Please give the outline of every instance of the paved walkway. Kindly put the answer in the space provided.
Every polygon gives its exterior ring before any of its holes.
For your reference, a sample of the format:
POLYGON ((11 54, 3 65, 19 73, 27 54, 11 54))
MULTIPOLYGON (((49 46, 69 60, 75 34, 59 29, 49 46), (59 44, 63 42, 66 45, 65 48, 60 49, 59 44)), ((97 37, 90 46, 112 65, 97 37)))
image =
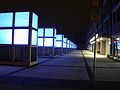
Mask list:
MULTIPOLYGON (((109 90, 112 90, 114 87, 114 90, 120 90, 120 62, 113 61, 112 59, 108 59, 105 55, 101 55, 97 54, 96 57, 96 84, 98 84, 99 88, 102 88, 104 85, 108 90, 108 88, 112 88, 109 90)), ((83 53, 88 65, 90 69, 89 71, 88 69, 89 77, 92 72, 93 75, 93 67, 94 63, 93 65, 94 60, 93 58, 94 56, 92 52, 85 50, 83 50, 83 53)))
POLYGON ((27 90, 25 89, 32 90, 69 90, 85 90, 89 88, 89 76, 88 76, 84 61, 81 51, 75 51, 73 52, 72 52, 63 56, 61 56, 57 58, 52 59, 46 58, 39 58, 39 64, 35 66, 28 68, 24 67, 12 66, 0 66, 0 88, 6 88, 6 90, 7 90, 7 87, 9 87, 9 90, 27 90))

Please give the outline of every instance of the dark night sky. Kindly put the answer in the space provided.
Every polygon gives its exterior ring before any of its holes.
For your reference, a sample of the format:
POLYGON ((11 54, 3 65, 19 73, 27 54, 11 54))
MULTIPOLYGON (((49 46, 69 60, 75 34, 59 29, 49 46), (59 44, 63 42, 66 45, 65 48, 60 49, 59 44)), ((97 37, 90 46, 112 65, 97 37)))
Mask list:
POLYGON ((80 41, 83 40, 83 36, 85 36, 84 34, 85 30, 85 26, 88 21, 88 0, 3 0, 3 1, 1 0, 0 7, 0 11, 7 10, 30 10, 30 9, 35 11, 39 16, 39 27, 56 27, 57 31, 57 33, 61 33, 63 34, 71 40, 76 44, 80 46, 82 42, 80 41))

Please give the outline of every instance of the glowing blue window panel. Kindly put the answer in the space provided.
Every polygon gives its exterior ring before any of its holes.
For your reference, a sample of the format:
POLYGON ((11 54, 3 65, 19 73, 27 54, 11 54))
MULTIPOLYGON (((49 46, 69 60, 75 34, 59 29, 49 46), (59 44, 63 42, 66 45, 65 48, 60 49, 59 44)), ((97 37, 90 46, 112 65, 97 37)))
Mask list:
POLYGON ((43 46, 43 38, 38 38, 38 46, 43 46))
POLYGON ((49 47, 53 47, 53 38, 45 38, 44 46, 49 47))
POLYGON ((67 44, 67 48, 69 48, 69 44, 67 44))
POLYGON ((117 42, 117 48, 120 49, 120 42, 117 42))
POLYGON ((38 29, 38 35, 39 37, 43 37, 44 33, 44 29, 43 28, 39 28, 41 29, 38 29))
POLYGON ((36 28, 37 30, 38 28, 38 17, 34 12, 32 15, 32 27, 36 28))
POLYGON ((0 27, 12 27, 13 15, 13 13, 0 13, 0 27))
POLYGON ((55 28, 54 31, 54 37, 56 37, 57 32, 55 28))
POLYGON ((33 30, 32 31, 32 45, 37 45, 37 31, 33 30))
POLYGON ((67 38, 64 38, 63 41, 65 43, 67 43, 67 38))
POLYGON ((63 47, 66 48, 67 44, 68 43, 63 43, 63 47))
POLYGON ((56 35, 56 40, 62 40, 62 35, 56 35))
POLYGON ((45 28, 45 37, 53 37, 53 28, 45 28))
POLYGON ((62 47, 62 42, 60 41, 56 41, 56 47, 62 47))
POLYGON ((56 46, 56 38, 54 38, 54 46, 56 46))
POLYGON ((29 14, 31 13, 27 12, 16 12, 15 15, 15 26, 17 27, 24 26, 22 27, 26 26, 29 26, 29 14))
POLYGON ((14 34, 14 44, 28 44, 28 33, 29 33, 28 29, 15 29, 14 34))
POLYGON ((1 30, 0 31, 0 44, 12 44, 12 29, 3 29, 1 30))

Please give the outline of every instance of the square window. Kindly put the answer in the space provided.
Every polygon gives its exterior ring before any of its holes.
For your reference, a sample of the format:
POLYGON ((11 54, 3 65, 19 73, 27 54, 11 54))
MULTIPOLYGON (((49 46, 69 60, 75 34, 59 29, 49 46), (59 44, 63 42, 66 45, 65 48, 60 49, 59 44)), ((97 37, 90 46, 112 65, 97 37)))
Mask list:
POLYGON ((53 47, 53 38, 45 38, 44 46, 46 46, 53 47))
POLYGON ((6 30, 3 29, 1 30, 0 31, 0 44, 12 44, 12 29, 4 29, 6 30))
POLYGON ((13 15, 13 13, 0 13, 0 27, 12 27, 13 15))
POLYGON ((56 47, 62 47, 62 41, 56 41, 56 47))
POLYGON ((32 15, 32 27, 38 29, 38 17, 34 12, 32 15))
POLYGON ((56 35, 56 40, 62 40, 62 35, 56 35))
POLYGON ((43 37, 44 33, 44 29, 43 28, 39 28, 41 29, 38 29, 38 35, 39 37, 43 37))
POLYGON ((37 31, 33 30, 32 31, 32 45, 37 45, 37 31))
POLYGON ((45 28, 45 37, 53 37, 53 28, 45 28))
POLYGON ((15 15, 15 27, 23 27, 27 26, 28 28, 29 24, 29 14, 31 13, 27 12, 16 12, 15 15))
POLYGON ((14 44, 28 44, 28 33, 29 33, 28 29, 15 29, 14 34, 14 44))
POLYGON ((43 38, 38 38, 38 46, 43 46, 43 38))
POLYGON ((63 43, 63 47, 66 48, 67 47, 67 43, 63 43))

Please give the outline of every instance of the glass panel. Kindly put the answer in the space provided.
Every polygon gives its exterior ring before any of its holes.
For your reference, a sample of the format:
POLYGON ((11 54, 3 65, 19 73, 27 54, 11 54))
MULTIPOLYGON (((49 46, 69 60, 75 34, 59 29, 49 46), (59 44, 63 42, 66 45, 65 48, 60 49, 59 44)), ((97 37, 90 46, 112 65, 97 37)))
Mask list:
POLYGON ((20 26, 29 26, 29 12, 16 12, 15 15, 15 26, 19 27, 20 26))
POLYGON ((69 48, 69 44, 67 44, 67 48, 69 48))
POLYGON ((117 43, 117 48, 120 49, 120 42, 118 40, 117 43))
POLYGON ((56 41, 56 47, 62 47, 62 41, 56 41))
POLYGON ((28 44, 28 29, 15 29, 14 34, 14 44, 28 44))
POLYGON ((63 43, 63 47, 66 48, 66 43, 63 43))
POLYGON ((45 31, 45 37, 53 37, 53 28, 46 28, 45 31))
POLYGON ((43 37, 44 33, 43 34, 44 29, 42 28, 40 29, 38 29, 38 35, 39 37, 43 37))
POLYGON ((38 28, 38 16, 34 13, 33 12, 32 23, 32 27, 36 28, 37 30, 38 28))
POLYGON ((32 45, 37 45, 37 31, 33 30, 32 31, 32 45))
POLYGON ((13 14, 14 13, 0 13, 0 27, 12 27, 13 14))
POLYGON ((53 45, 53 38, 45 38, 44 46, 48 46, 52 47, 53 45))
POLYGON ((54 46, 56 46, 56 38, 54 38, 54 46))
POLYGON ((54 31, 55 29, 54 36, 55 38, 56 36, 57 33, 55 32, 57 32, 55 28, 54 31))
POLYGON ((56 35, 56 40, 62 40, 62 35, 56 35))
POLYGON ((12 29, 3 29, 1 30, 0 31, 0 44, 12 44, 12 29))
POLYGON ((67 38, 65 38, 64 37, 63 42, 67 42, 67 38))
POLYGON ((43 46, 43 38, 38 38, 38 46, 43 46))

